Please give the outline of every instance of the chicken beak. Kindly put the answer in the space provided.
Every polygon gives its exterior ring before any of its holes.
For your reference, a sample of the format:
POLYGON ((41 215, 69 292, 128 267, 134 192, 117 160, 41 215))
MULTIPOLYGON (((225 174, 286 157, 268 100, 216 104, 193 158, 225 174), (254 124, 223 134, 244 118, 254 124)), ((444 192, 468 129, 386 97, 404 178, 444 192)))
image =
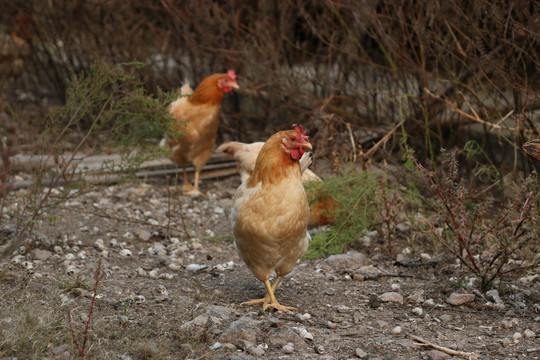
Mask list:
POLYGON ((230 84, 229 84, 231 88, 238 89, 240 88, 237 82, 230 82, 230 84))
POLYGON ((307 148, 305 149, 313 150, 312 145, 308 142, 298 145, 300 147, 307 148))

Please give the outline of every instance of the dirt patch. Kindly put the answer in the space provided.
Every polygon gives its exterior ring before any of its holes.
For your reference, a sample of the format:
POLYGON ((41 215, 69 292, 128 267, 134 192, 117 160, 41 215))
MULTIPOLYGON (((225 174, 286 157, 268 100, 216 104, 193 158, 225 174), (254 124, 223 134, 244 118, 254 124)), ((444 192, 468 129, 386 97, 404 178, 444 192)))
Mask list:
MULTIPOLYGON (((395 265, 395 256, 389 256, 382 240, 373 234, 369 247, 359 246, 358 250, 368 255, 365 259, 341 264, 339 258, 300 262, 279 288, 277 296, 282 304, 298 308, 292 313, 261 312, 261 307, 240 305, 243 301, 264 296, 264 287, 241 262, 232 243, 230 213, 233 195, 239 180, 235 176, 203 184, 206 196, 196 199, 177 195, 177 190, 159 179, 111 186, 76 198, 63 204, 47 219, 36 223, 38 239, 9 257, 0 260, 0 265, 8 269, 0 279, 0 359, 25 358, 73 359, 79 357, 71 339, 66 312, 71 309, 73 329, 81 345, 93 293, 95 271, 100 257, 105 275, 98 288, 86 346, 87 359, 246 359, 251 358, 286 359, 445 359, 443 355, 429 348, 417 346, 410 333, 434 344, 458 351, 476 353, 480 359, 536 359, 540 357, 538 342, 540 307, 538 276, 534 274, 499 287, 502 304, 495 305, 488 295, 476 292, 474 301, 456 306, 447 303, 451 293, 470 292, 458 266, 446 260, 431 266, 404 267, 395 265)), ((407 246, 407 238, 405 232, 394 244, 396 254, 407 246)), ((26 189, 11 193, 13 202, 23 196, 26 189)), ((15 218, 5 222, 13 226, 15 218)), ((4 215, 10 215, 9 206, 4 215)))

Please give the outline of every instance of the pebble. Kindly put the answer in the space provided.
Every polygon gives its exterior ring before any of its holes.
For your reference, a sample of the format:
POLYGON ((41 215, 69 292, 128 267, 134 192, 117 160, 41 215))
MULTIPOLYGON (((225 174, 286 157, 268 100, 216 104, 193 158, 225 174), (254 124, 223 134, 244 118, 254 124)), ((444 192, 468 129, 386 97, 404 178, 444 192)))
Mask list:
POLYGON ((313 341, 314 339, 312 334, 305 329, 307 328, 301 327, 293 327, 292 329, 297 332, 300 337, 306 340, 308 340, 313 341))
POLYGON ((33 252, 33 258, 36 260, 44 261, 48 259, 52 256, 52 253, 50 251, 46 250, 39 249, 35 249, 33 252))
POLYGON ((523 334, 527 339, 535 338, 536 336, 535 332, 529 329, 526 329, 523 334))
POLYGON ((132 256, 132 254, 131 250, 127 249, 121 249, 119 252, 120 256, 124 257, 128 257, 132 256))
POLYGON ((467 303, 474 301, 476 297, 474 294, 470 294, 452 293, 447 300, 448 303, 455 306, 461 305, 467 303))
POLYGON ((324 346, 320 345, 315 345, 314 347, 314 351, 318 354, 324 354, 325 350, 324 346))
POLYGON ((400 335, 402 332, 402 328, 399 326, 397 326, 392 329, 392 334, 395 335, 400 335))
POLYGON ((404 299, 402 295, 396 292, 387 292, 380 295, 380 300, 383 302, 391 302, 398 303, 402 304, 404 299))
POLYGON ((208 267, 207 266, 207 265, 194 264, 190 264, 186 266, 186 270, 194 272, 202 270, 208 267))
POLYGON ((427 306, 431 307, 436 305, 434 300, 432 299, 427 299, 427 300, 423 302, 424 307, 425 306, 427 306))
POLYGON ((328 321, 327 323, 327 327, 330 329, 335 329, 340 325, 331 321, 328 321))
POLYGON ((376 322, 378 327, 383 330, 388 328, 389 326, 390 325, 386 322, 382 320, 377 320, 377 322, 376 322))
POLYGON ((99 238, 94 242, 94 246, 99 250, 101 251, 105 250, 105 245, 103 239, 99 238))
POLYGON ((425 301, 424 300, 423 292, 421 291, 415 291, 407 297, 407 300, 412 303, 419 304, 425 301))
POLYGON ((282 347, 283 352, 286 354, 292 354, 294 351, 294 344, 292 343, 288 343, 282 347))
POLYGON ((419 307, 415 307, 412 309, 412 313, 417 316, 422 316, 423 314, 423 309, 419 307))
POLYGON ((237 350, 237 348, 234 344, 230 343, 223 343, 222 346, 222 350, 225 351, 230 351, 232 352, 237 350))
POLYGON ((364 254, 357 252, 349 252, 351 253, 332 255, 324 260, 324 264, 335 270, 345 270, 356 269, 367 264, 367 258, 364 254))
POLYGON ((368 358, 368 354, 365 351, 360 348, 356 348, 355 351, 355 356, 358 358, 362 359, 366 359, 368 358))
POLYGON ((451 356, 448 354, 444 352, 437 350, 431 350, 427 352, 427 355, 429 360, 445 360, 450 358, 451 356))
POLYGON ((515 342, 516 342, 522 339, 523 335, 519 332, 515 332, 512 337, 515 342))
POLYGON ((265 354, 265 350, 263 345, 261 344, 259 345, 254 347, 250 347, 248 350, 248 351, 251 355, 258 356, 262 356, 265 354))
POLYGON ((335 295, 336 291, 334 288, 327 288, 324 293, 327 295, 331 296, 335 295))

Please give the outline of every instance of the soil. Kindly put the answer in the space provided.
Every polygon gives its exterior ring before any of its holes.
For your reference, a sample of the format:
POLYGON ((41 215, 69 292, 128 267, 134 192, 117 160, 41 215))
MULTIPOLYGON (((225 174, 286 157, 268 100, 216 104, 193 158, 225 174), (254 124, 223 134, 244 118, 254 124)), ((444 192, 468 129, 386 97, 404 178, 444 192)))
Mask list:
MULTIPOLYGON (((0 359, 73 359, 80 358, 71 331, 82 349, 85 325, 92 310, 84 356, 89 359, 368 359, 419 359, 474 358, 474 355, 450 355, 419 344, 412 336, 454 351, 475 354, 480 359, 540 359, 540 299, 537 273, 502 285, 499 289, 503 304, 493 305, 485 295, 466 286, 467 281, 459 266, 448 259, 430 266, 403 267, 395 264, 396 254, 406 254, 407 238, 406 229, 394 242, 394 255, 389 255, 385 243, 375 233, 356 248, 367 257, 352 253, 360 262, 350 263, 340 259, 301 260, 279 288, 277 297, 281 304, 297 308, 291 313, 262 311, 262 305, 241 305, 244 301, 265 296, 264 286, 250 272, 238 257, 232 242, 230 215, 233 194, 239 183, 239 176, 203 182, 204 197, 179 196, 176 187, 167 185, 164 179, 151 179, 108 186, 73 198, 61 204, 35 224, 36 237, 9 256, 0 259, 0 268, 6 269, 0 279, 0 359), (450 305, 447 301, 453 292, 476 293, 474 300, 461 305, 450 305), (103 274, 96 291, 95 304, 91 305, 99 260, 103 274)), ((25 199, 28 189, 11 192, 4 214, 6 229, 15 226, 15 210, 25 199)), ((61 197, 62 188, 52 194, 61 197)))

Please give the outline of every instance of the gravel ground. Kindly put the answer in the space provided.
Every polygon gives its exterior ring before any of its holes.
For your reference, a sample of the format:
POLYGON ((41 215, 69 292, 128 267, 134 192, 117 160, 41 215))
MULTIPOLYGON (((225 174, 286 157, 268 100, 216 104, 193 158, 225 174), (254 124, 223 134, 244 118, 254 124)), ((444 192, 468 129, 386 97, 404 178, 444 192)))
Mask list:
MULTIPOLYGON (((359 243, 358 251, 312 261, 302 260, 284 281, 276 294, 283 305, 297 307, 293 313, 262 312, 262 306, 241 306, 242 301, 265 296, 264 285, 254 278, 239 258, 232 243, 230 216, 233 195, 240 178, 234 176, 202 184, 207 196, 195 199, 177 195, 177 190, 158 179, 111 186, 73 198, 59 206, 51 216, 36 223, 37 238, 10 256, 0 260, 0 267, 7 269, 0 278, 0 359, 72 359, 80 357, 72 340, 68 323, 68 309, 72 320, 71 327, 81 348, 93 296, 96 272, 100 258, 103 275, 98 286, 85 349, 85 358, 94 359, 439 359, 531 359, 540 359, 540 313, 539 276, 534 272, 488 293, 480 293, 462 281, 461 269, 447 259, 432 266, 402 267, 395 265, 396 257, 409 258, 406 226, 394 244, 396 255, 390 257, 383 242, 375 232, 367 234, 359 243), (421 346, 418 339, 457 352, 452 356, 431 347, 421 346)), ((27 190, 14 191, 4 211, 5 224, 13 226, 15 203, 23 200, 27 190)), ((424 261, 438 254, 422 254, 424 261)))

